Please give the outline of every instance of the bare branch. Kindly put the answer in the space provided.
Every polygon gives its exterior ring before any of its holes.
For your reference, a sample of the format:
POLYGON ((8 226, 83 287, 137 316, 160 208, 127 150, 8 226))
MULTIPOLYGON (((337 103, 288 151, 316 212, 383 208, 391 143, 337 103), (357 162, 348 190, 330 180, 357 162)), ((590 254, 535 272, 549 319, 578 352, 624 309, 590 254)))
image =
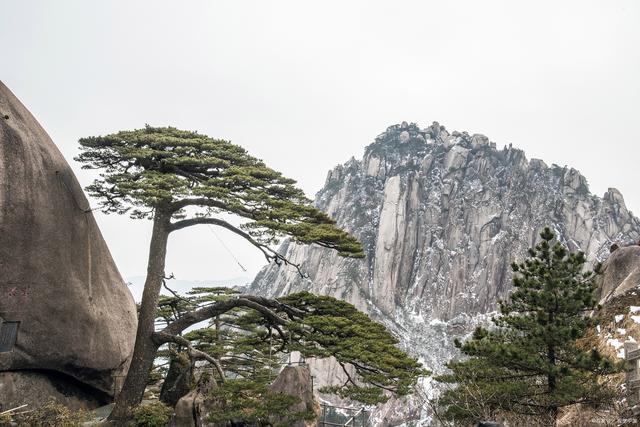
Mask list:
POLYGON ((225 374, 218 360, 206 353, 196 349, 191 345, 190 341, 180 336, 168 334, 164 332, 154 332, 154 341, 157 343, 165 343, 172 342, 176 344, 181 345, 187 348, 189 353, 189 356, 194 359, 203 359, 213 364, 221 377, 221 381, 225 382, 225 374))
MULTIPOLYGON (((275 325, 287 325, 288 321, 266 306, 259 302, 262 298, 249 295, 240 295, 240 296, 221 301, 218 301, 213 304, 185 314, 180 318, 171 323, 160 332, 176 335, 180 333, 190 326, 225 313, 235 308, 240 307, 250 308, 260 313, 266 320, 275 325)), ((284 304, 276 302, 272 304, 278 304, 283 307, 289 307, 284 304)), ((290 306, 288 310, 294 310, 290 306)))
POLYGON ((273 261, 278 265, 284 264, 286 265, 293 266, 298 272, 301 277, 305 278, 307 277, 301 269, 300 265, 292 262, 286 257, 271 248, 267 245, 256 240, 248 233, 221 219, 208 217, 202 217, 200 218, 192 218, 178 221, 171 224, 169 232, 172 232, 191 226, 204 224, 220 226, 244 238, 261 251, 269 263, 273 261))
POLYGON ((257 303, 270 308, 281 311, 285 312, 289 317, 291 319, 304 317, 307 313, 303 310, 302 310, 281 302, 276 299, 272 299, 260 296, 243 294, 240 297, 257 303))
POLYGON ((204 198, 188 198, 172 202, 169 207, 174 212, 189 206, 202 206, 211 207, 231 212, 248 219, 255 219, 255 214, 249 210, 240 208, 232 208, 226 204, 215 200, 202 197, 204 198))
MULTIPOLYGON (((169 280, 176 278, 172 272, 169 277, 163 277, 162 280, 163 287, 173 295, 174 297, 187 303, 190 303, 190 301, 181 296, 175 291, 168 287, 166 281, 169 280)), ((177 312, 175 316, 177 319, 177 312)))
POLYGON ((357 385, 353 379, 352 378, 347 369, 346 365, 342 362, 338 360, 338 362, 347 378, 347 379, 343 385, 343 387, 347 386, 350 383, 355 386, 357 387, 357 385))

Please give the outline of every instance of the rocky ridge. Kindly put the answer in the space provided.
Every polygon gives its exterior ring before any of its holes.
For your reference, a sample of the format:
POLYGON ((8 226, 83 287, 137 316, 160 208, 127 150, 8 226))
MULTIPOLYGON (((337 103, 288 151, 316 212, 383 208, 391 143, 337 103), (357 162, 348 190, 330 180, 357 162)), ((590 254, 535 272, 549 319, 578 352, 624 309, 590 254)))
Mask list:
MULTIPOLYGON (((510 289, 510 262, 525 257, 527 248, 533 245, 542 226, 552 226, 561 240, 572 249, 584 251, 591 263, 605 259, 613 242, 623 246, 640 239, 640 222, 626 207, 621 193, 612 187, 601 197, 591 194, 586 178, 573 168, 549 165, 538 159, 528 160, 523 151, 510 145, 499 150, 485 135, 450 132, 436 122, 425 128, 404 122, 388 128, 367 147, 361 160, 353 159, 329 171, 324 188, 316 195, 316 204, 362 241, 367 255, 365 260, 344 259, 323 248, 302 246, 286 241, 281 245, 280 252, 303 267, 309 278, 301 278, 294 269, 267 266, 255 278, 250 291, 270 297, 305 290, 344 299, 383 322, 399 335, 404 346, 436 373, 454 353, 451 338, 467 334, 476 324, 484 322, 510 289)), ((422 404, 390 402, 376 412, 379 424, 391 425, 414 418, 428 423, 422 404)), ((329 361, 314 364, 318 384, 336 381, 341 375, 329 361)), ((424 386, 429 395, 430 385, 427 379, 424 386)))

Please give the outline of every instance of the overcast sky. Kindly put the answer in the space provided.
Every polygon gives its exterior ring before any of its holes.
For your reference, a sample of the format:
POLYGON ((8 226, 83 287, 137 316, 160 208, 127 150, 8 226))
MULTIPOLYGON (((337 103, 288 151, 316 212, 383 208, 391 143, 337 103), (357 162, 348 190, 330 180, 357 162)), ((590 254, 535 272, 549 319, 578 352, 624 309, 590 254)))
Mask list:
MULTIPOLYGON (((73 161, 79 137, 153 125, 171 125, 234 141, 293 179, 312 197, 322 186, 328 169, 353 157, 360 158, 366 145, 387 126, 404 120, 426 126, 435 120, 452 130, 483 133, 500 146, 511 143, 527 152, 527 157, 577 168, 588 178, 591 190, 601 196, 609 186, 621 190, 630 209, 640 214, 640 148, 640 0, 568 1, 316 1, 106 1, 72 0, 58 1, 0 0, 0 77, 45 127, 74 169, 84 187, 92 178, 73 161)), ((176 233, 170 242, 167 270, 182 279, 222 279, 254 275, 264 262, 256 250, 223 231, 217 232, 248 271, 243 272, 209 229, 199 228, 176 233)), ((124 277, 145 274, 150 223, 97 214, 97 220, 124 277)))

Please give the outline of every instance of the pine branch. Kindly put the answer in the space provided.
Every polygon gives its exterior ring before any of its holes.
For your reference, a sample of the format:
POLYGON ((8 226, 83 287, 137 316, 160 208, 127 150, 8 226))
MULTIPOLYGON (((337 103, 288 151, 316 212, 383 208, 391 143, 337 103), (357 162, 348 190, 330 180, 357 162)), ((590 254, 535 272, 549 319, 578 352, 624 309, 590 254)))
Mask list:
POLYGON ((272 261, 279 265, 282 264, 293 266, 297 270, 299 275, 303 278, 307 277, 303 272, 300 265, 293 262, 268 246, 256 240, 248 233, 221 219, 206 217, 200 217, 181 220, 171 224, 170 228, 170 232, 176 231, 188 227, 196 225, 214 225, 222 227, 242 237, 262 252, 268 263, 272 262, 272 261))
POLYGON ((173 335, 165 332, 155 332, 153 336, 155 342, 160 345, 166 343, 172 342, 183 346, 187 348, 189 353, 189 356, 194 359, 202 359, 207 361, 214 365, 220 376, 222 382, 226 381, 224 371, 218 360, 217 360, 206 353, 196 349, 192 346, 191 342, 183 337, 177 335, 173 335))

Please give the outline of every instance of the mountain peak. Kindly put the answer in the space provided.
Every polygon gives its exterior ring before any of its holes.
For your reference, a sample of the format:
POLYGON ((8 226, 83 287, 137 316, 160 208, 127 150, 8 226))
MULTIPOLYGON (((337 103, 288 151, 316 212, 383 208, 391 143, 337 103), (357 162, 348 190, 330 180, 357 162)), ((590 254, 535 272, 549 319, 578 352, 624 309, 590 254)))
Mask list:
MULTIPOLYGON (((560 241, 573 250, 582 250, 591 264, 605 259, 613 242, 621 246, 637 242, 640 237, 640 221, 626 209, 622 195, 612 188, 601 198, 590 193, 586 178, 573 168, 547 164, 539 159, 527 160, 524 152, 510 144, 500 149, 484 135, 449 131, 437 122, 423 129, 414 123, 403 122, 389 127, 368 146, 361 161, 353 159, 329 172, 325 187, 316 195, 316 205, 362 242, 366 255, 364 260, 345 260, 328 250, 286 242, 279 252, 299 263, 309 279, 297 278, 297 272, 271 265, 265 268, 252 283, 252 292, 273 296, 304 290, 347 300, 395 330, 411 353, 422 358, 437 373, 455 352, 451 338, 470 333, 479 322, 485 321, 512 289, 510 263, 526 257, 527 249, 537 243, 541 229, 550 225, 560 241)), ((327 367, 327 379, 336 372, 327 367)))

